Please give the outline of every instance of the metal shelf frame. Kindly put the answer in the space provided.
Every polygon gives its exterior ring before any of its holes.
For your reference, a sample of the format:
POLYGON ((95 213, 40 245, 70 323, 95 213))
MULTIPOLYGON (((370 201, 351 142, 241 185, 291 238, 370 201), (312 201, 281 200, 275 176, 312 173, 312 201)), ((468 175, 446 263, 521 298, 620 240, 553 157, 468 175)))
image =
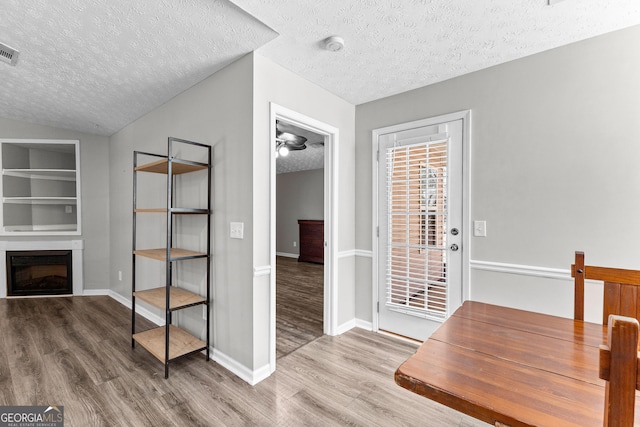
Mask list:
MULTIPOLYGON (((212 167, 211 146, 178 138, 168 137, 167 155, 138 151, 133 152, 133 203, 132 242, 132 299, 131 344, 134 349, 136 341, 165 364, 165 380, 169 375, 169 362, 190 354, 205 351, 206 361, 210 359, 211 280, 211 191, 212 167), (155 347, 161 340, 161 335, 146 332, 136 333, 136 256, 141 256, 165 262, 165 275, 166 279, 164 305, 157 298, 152 304, 165 310, 164 340, 164 349, 155 347), (173 281, 173 263, 193 259, 206 259, 206 296, 199 302, 172 308, 171 300, 173 281), (172 336, 178 336, 177 340, 184 341, 186 332, 176 333, 177 327, 172 324, 172 313, 177 310, 193 307, 198 305, 206 305, 206 339, 203 346, 189 344, 183 353, 176 349, 177 343, 172 341, 172 336), (184 215, 206 216, 206 253, 189 251, 173 247, 174 229, 174 219, 184 215), (207 209, 174 207, 176 189, 176 176, 181 174, 202 171, 207 170, 207 209), (147 214, 159 213, 166 214, 166 247, 159 249, 137 249, 137 216, 142 213, 147 214), (166 208, 138 208, 138 173, 157 173, 166 174, 166 208), (177 144, 184 144, 206 150, 207 163, 193 161, 172 156, 177 144), (157 161, 139 164, 141 158, 157 158, 157 161), (153 338, 150 342, 147 337, 151 335, 153 338), (172 249, 175 253, 172 258, 172 249)), ((194 337, 196 343, 204 342, 194 337)), ((148 299, 140 298, 149 303, 148 299)))

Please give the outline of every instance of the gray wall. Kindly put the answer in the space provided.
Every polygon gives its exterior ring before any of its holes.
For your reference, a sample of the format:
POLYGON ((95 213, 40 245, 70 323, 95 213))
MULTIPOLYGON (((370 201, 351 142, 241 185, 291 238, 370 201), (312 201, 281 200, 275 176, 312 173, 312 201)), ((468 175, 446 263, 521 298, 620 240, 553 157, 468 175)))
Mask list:
MULTIPOLYGON (((269 265, 269 189, 272 148, 269 138, 269 102, 273 101, 337 127, 341 132, 341 162, 339 168, 346 191, 341 192, 341 247, 353 248, 353 197, 354 107, 303 79, 255 54, 249 54, 113 135, 110 148, 111 248, 111 275, 115 278, 119 269, 123 271, 124 281, 114 283, 114 290, 129 300, 131 284, 131 247, 132 151, 137 150, 165 153, 167 136, 174 136, 212 145, 214 154, 213 203, 213 343, 217 351, 250 370, 262 369, 269 364, 269 323, 270 309, 268 276, 253 276, 254 269, 269 265), (229 223, 233 222, 244 222, 244 240, 229 239, 229 223)), ((345 317, 353 319, 353 271, 348 269, 344 287, 347 296, 342 311, 345 317)), ((196 315, 180 320, 197 335, 201 323, 196 315)), ((143 266, 142 276, 163 279, 153 265, 143 266)), ((154 227, 142 231, 146 238, 153 240, 154 227)))
POLYGON ((107 137, 92 135, 19 121, 0 118, 0 134, 4 138, 29 139, 64 139, 80 141, 81 184, 82 198, 82 236, 24 236, 14 237, 2 236, 7 240, 69 240, 80 239, 84 240, 84 289, 109 289, 111 285, 110 277, 109 236, 110 223, 109 218, 109 166, 106 161, 109 151, 109 141, 107 137))
MULTIPOLYGON (((111 137, 109 160, 111 171, 111 200, 110 211, 112 223, 111 244, 111 275, 115 278, 118 270, 123 270, 123 282, 114 282, 114 290, 129 300, 131 290, 132 158, 134 149, 163 154, 167 153, 167 138, 171 136, 203 143, 213 146, 212 237, 212 289, 213 293, 212 338, 216 350, 251 369, 253 356, 252 333, 252 179, 251 155, 252 135, 252 59, 249 55, 232 64, 131 124, 111 137), (229 225, 230 221, 245 222, 244 240, 229 239, 229 225)), ((164 223, 147 217, 144 222, 149 227, 140 231, 139 238, 164 246, 162 240, 164 223)), ((201 310, 190 310, 180 320, 182 325, 198 336, 204 333, 201 310)), ((150 262, 141 266, 138 277, 148 282, 152 279, 163 279, 162 265, 150 262)), ((194 224, 192 230, 187 223, 181 231, 199 233, 201 228, 194 224)), ((166 200, 161 191, 157 197, 166 200)))
POLYGON ((299 255, 299 232, 298 219, 314 219, 319 220, 324 219, 324 169, 278 174, 276 186, 276 253, 299 255), (297 246, 293 246, 293 241, 297 242, 297 246))
MULTIPOLYGON (((526 273, 530 267, 569 269, 575 250, 585 250, 587 263, 640 269, 640 224, 638 220, 640 183, 640 127, 636 125, 640 112, 640 50, 635 48, 640 37, 640 26, 631 28, 542 53, 420 89, 359 106, 356 110, 356 218, 356 246, 371 251, 371 131, 376 128, 468 109, 472 109, 471 150, 471 219, 487 220, 487 237, 471 237, 471 261, 485 261, 523 266, 526 273)), ((572 281, 472 269, 470 298, 572 317, 572 281)), ((357 266, 357 317, 371 320, 371 260, 363 256, 357 266)), ((593 295, 587 302, 587 319, 598 321, 602 301, 593 295)), ((591 289, 596 295, 601 289, 591 289)))

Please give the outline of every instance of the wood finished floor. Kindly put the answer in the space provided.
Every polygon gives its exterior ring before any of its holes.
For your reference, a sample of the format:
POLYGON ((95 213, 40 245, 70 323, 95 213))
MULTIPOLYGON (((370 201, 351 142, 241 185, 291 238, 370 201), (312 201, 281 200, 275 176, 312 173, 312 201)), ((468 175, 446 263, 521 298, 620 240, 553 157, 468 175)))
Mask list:
MULTIPOLYGON (((416 350, 412 346, 378 334, 356 329, 337 337, 323 336, 278 360, 277 371, 253 388, 213 361, 206 362, 203 355, 193 355, 172 364, 170 379, 164 380, 162 364, 142 348, 130 349, 130 310, 109 297, 87 296, 81 297, 25 299, 0 299, 0 405, 64 405, 66 426, 337 426, 476 426, 485 425, 394 385, 393 374, 398 365, 416 350)), ((139 318, 140 326, 152 326, 145 319, 139 318)))
POLYGON ((276 260, 276 357, 280 358, 323 335, 323 302, 324 294, 323 265, 304 262, 298 262, 296 258, 282 257, 278 256, 276 260))

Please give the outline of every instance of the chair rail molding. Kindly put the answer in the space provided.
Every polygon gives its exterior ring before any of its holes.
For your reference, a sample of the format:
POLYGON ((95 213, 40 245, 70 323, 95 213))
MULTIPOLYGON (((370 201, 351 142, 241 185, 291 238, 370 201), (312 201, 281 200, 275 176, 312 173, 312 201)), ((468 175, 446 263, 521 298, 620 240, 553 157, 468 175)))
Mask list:
POLYGON ((369 258, 373 258, 373 252, 370 250, 355 249, 355 255, 361 257, 369 258))
POLYGON ((261 266, 258 266, 254 267, 254 271, 253 273, 254 277, 264 276, 268 276, 271 274, 272 270, 272 266, 270 265, 265 265, 261 266))
POLYGON ((479 270, 528 276, 567 280, 572 281, 570 269, 560 269, 544 267, 506 263, 486 261, 476 260, 470 260, 470 269, 479 270))

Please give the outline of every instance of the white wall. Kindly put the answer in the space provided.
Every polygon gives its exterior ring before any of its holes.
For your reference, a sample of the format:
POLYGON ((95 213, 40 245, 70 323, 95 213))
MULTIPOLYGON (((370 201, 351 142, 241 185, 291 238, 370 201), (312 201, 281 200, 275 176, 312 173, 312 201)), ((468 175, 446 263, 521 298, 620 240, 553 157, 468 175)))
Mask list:
POLYGON ((0 118, 0 135, 4 138, 29 139, 57 139, 80 140, 80 146, 82 213, 82 236, 22 236, 18 237, 2 236, 6 240, 71 240, 81 238, 84 242, 84 289, 109 289, 111 284, 109 267, 110 263, 109 250, 109 169, 107 161, 109 146, 107 137, 93 135, 20 121, 0 118))
POLYGON ((276 217, 276 253, 299 255, 299 219, 311 219, 320 220, 324 219, 324 169, 311 170, 278 174, 276 188, 276 202, 277 206, 276 217), (292 246, 295 240, 298 246, 292 246))
MULTIPOLYGON (((355 294, 353 268, 355 257, 348 252, 355 248, 354 164, 355 146, 354 136, 355 122, 355 107, 347 102, 254 52, 255 65, 254 84, 254 117, 253 126, 254 144, 253 148, 254 244, 254 268, 275 270, 275 266, 271 266, 269 242, 270 224, 269 206, 270 180, 270 160, 274 147, 270 139, 270 101, 274 103, 339 129, 338 163, 335 168, 339 178, 337 199, 339 207, 337 214, 338 242, 334 242, 338 252, 346 252, 345 256, 339 258, 337 265, 338 293, 337 324, 353 321, 355 316, 354 307, 355 294)), ((267 366, 269 361, 269 298, 270 278, 267 274, 254 277, 254 305, 255 367, 267 366)))
MULTIPOLYGON (((526 275, 472 269, 470 298, 572 317, 572 281, 532 276, 528 267, 568 270, 575 250, 585 250, 587 263, 640 269, 640 167, 640 128, 637 124, 640 111, 640 50, 634 48, 640 38, 640 26, 631 28, 542 53, 406 93, 358 106, 356 110, 356 218, 356 244, 359 249, 371 250, 371 131, 376 128, 467 109, 472 109, 471 219, 487 220, 487 237, 471 237, 470 260, 516 265, 515 271, 526 275)), ((356 293, 358 318, 371 320, 370 258, 362 257, 358 264, 356 293)), ((597 298, 587 301, 586 319, 598 321, 601 301, 597 298)))

